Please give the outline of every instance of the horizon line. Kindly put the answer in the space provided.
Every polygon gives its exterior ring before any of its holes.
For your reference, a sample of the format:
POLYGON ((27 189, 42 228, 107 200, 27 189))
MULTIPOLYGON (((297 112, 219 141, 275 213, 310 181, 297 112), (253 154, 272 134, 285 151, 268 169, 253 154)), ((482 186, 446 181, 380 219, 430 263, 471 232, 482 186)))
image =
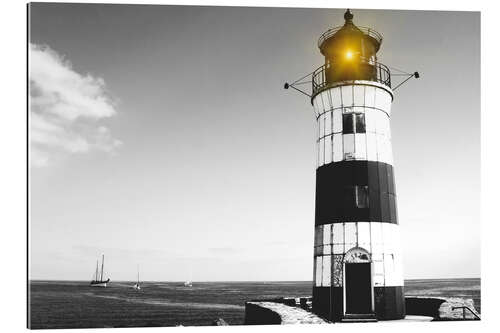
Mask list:
MULTIPOLYGON (((309 282, 313 283, 313 280, 197 280, 190 280, 190 282, 205 283, 230 282, 280 282, 309 282)), ((425 280, 444 280, 467 279, 481 279, 480 275, 479 277, 452 277, 430 278, 405 278, 404 281, 425 280)), ((48 281, 67 282, 87 282, 90 280, 86 280, 74 279, 75 280, 67 279, 43 279, 39 278, 33 279, 29 278, 28 281, 33 282, 44 282, 48 281)), ((176 283, 183 283, 188 280, 143 280, 142 283, 147 282, 153 282, 176 283)), ((110 282, 136 282, 136 280, 110 280, 110 282)))

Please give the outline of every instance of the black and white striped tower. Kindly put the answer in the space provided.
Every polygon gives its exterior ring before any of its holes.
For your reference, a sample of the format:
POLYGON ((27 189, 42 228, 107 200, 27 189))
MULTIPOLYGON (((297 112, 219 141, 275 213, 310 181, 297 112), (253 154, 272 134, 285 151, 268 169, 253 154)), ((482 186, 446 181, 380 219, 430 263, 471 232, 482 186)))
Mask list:
POLYGON ((377 61, 376 54, 382 42, 382 36, 374 30, 354 25, 352 12, 346 10, 344 25, 327 31, 320 37, 318 46, 326 62, 312 74, 312 90, 311 99, 318 123, 316 188, 313 307, 314 312, 333 321, 370 319, 385 320, 405 318, 401 251, 394 180, 390 125, 392 95, 390 69, 377 61))

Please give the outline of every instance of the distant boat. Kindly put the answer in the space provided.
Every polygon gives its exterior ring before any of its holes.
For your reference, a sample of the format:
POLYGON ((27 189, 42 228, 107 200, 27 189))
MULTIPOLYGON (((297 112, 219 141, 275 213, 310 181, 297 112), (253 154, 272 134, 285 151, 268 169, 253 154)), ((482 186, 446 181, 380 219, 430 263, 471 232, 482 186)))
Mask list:
POLYGON ((90 286, 93 287, 107 287, 107 283, 109 283, 110 279, 108 278, 107 280, 103 280, 104 260, 104 255, 102 256, 101 271, 99 276, 99 271, 98 269, 99 265, 97 260, 97 262, 95 274, 95 279, 90 282, 90 286))
POLYGON ((193 286, 192 281, 192 269, 190 268, 189 274, 189 278, 188 280, 184 282, 184 287, 191 287, 193 286))
POLYGON ((139 275, 139 268, 138 266, 137 273, 137 283, 134 284, 133 287, 135 290, 139 290, 141 289, 139 275))

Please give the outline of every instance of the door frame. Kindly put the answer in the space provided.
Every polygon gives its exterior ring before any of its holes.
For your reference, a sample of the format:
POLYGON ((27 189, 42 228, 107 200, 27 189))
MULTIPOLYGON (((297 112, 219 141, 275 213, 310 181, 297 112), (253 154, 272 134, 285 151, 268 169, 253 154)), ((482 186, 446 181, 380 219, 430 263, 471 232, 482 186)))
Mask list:
POLYGON ((344 256, 342 272, 343 272, 342 276, 343 300, 343 316, 347 315, 346 314, 346 263, 350 264, 363 263, 370 263, 370 274, 371 306, 371 312, 373 313, 375 312, 374 303, 374 285, 373 281, 374 273, 374 267, 373 262, 370 255, 368 251, 363 248, 359 247, 355 247, 346 252, 344 256))

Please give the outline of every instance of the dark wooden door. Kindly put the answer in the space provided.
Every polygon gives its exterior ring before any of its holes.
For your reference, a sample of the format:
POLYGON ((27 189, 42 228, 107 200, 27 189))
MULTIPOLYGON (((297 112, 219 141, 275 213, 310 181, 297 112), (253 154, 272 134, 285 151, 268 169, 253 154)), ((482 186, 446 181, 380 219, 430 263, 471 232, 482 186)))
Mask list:
POLYGON ((347 314, 365 314, 372 313, 372 304, 371 272, 371 267, 370 263, 346 263, 345 268, 345 279, 346 311, 347 314))

